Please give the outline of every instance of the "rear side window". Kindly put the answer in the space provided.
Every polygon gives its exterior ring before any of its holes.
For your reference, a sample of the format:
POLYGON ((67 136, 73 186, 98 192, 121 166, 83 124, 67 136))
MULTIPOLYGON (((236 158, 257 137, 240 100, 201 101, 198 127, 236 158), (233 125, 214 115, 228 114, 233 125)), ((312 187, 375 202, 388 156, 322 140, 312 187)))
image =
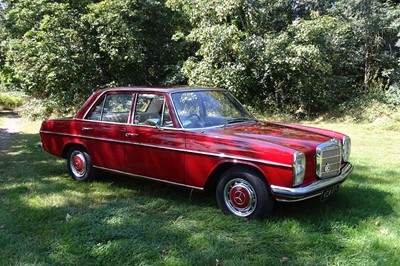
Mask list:
POLYGON ((132 94, 108 94, 94 106, 91 111, 87 116, 87 119, 91 120, 100 121, 112 122, 119 123, 127 123, 128 121, 131 108, 132 104, 133 96, 132 94))

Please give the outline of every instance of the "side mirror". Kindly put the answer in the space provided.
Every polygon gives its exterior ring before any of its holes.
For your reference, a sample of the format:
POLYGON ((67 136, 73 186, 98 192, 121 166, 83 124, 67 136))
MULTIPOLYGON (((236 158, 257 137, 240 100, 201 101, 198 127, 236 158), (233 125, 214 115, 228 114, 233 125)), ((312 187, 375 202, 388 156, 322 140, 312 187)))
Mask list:
POLYGON ((155 126, 156 126, 156 128, 160 131, 164 130, 163 129, 161 126, 161 121, 158 121, 155 126))

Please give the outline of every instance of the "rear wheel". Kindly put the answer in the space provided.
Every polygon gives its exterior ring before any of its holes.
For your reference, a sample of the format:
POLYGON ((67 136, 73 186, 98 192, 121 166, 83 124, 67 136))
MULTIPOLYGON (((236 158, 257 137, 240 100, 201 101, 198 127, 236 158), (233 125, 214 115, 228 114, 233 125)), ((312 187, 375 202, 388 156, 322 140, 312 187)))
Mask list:
POLYGON ((221 210, 226 214, 231 214, 250 219, 264 218, 269 215, 272 211, 274 203, 274 199, 272 198, 270 190, 266 182, 254 171, 241 167, 233 167, 235 168, 228 169, 222 176, 217 186, 216 193, 217 202, 221 210))
POLYGON ((83 147, 79 146, 74 146, 69 149, 67 160, 67 164, 69 172, 71 176, 74 180, 83 182, 84 181, 88 181, 94 179, 94 171, 90 155, 87 152, 83 147))

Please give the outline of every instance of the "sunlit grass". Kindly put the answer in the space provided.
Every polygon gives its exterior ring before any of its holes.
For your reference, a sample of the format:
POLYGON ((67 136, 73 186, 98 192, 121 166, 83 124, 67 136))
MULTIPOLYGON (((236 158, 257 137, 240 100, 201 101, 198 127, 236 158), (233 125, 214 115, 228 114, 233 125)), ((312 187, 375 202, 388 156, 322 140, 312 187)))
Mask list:
MULTIPOLYGON (((15 135, 2 153, 0 163, 0 246, 0 265, 209 265, 397 265, 399 260, 400 214, 400 137, 397 131, 366 124, 317 123, 317 126, 332 129, 349 134, 352 139, 352 161, 356 168, 352 175, 333 198, 323 203, 314 200, 292 204, 278 203, 271 219, 260 221, 247 221, 234 217, 224 215, 218 209, 213 195, 193 193, 189 190, 120 176, 102 174, 94 183, 75 183, 67 174, 65 161, 54 157, 37 148, 39 123, 25 121, 21 133, 15 135)), ((3 120, 0 116, 0 126, 3 120)))

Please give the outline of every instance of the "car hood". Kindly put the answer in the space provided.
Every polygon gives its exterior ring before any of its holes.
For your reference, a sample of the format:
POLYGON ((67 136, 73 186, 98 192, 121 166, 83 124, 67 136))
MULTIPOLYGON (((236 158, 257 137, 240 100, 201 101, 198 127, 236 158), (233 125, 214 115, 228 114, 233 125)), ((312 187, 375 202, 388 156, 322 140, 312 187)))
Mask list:
POLYGON ((246 123, 228 126, 216 129, 214 133, 223 136, 238 140, 246 141, 263 142, 269 143, 305 152, 313 150, 320 144, 329 140, 335 137, 335 133, 331 131, 316 129, 308 127, 267 122, 258 122, 254 123, 246 123))

